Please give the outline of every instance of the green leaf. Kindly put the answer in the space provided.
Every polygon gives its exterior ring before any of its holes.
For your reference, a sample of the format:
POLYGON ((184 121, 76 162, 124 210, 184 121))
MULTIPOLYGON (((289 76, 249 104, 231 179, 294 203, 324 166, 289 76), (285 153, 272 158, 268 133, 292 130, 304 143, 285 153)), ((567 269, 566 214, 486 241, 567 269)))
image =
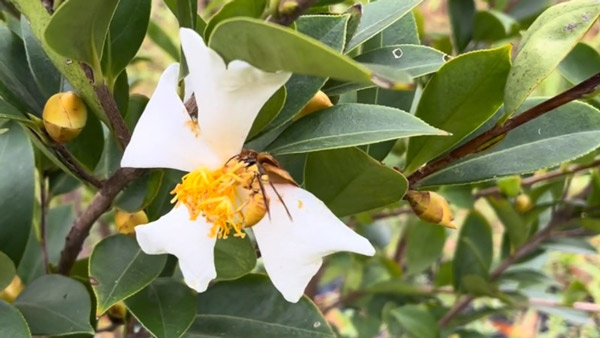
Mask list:
POLYGON ((35 169, 33 149, 23 129, 15 122, 6 122, 2 127, 9 130, 0 135, 0 196, 7 196, 0 199, 0 250, 10 257, 13 262, 18 265, 24 252, 32 223, 33 217, 35 169))
POLYGON ((96 116, 88 115, 86 123, 80 134, 73 140, 66 145, 67 148, 82 165, 92 172, 100 160, 104 146, 104 134, 102 125, 96 116))
POLYGON ((204 36, 208 39, 217 24, 227 19, 238 17, 250 17, 259 19, 265 10, 267 2, 266 0, 236 0, 225 4, 216 14, 212 16, 204 31, 204 36))
POLYGON ((309 153, 305 168, 305 187, 321 200, 338 216, 348 215, 384 206, 399 201, 404 195, 408 186, 406 178, 396 170, 386 167, 370 157, 364 152, 356 147, 335 150, 309 153))
POLYGON ((39 89, 43 96, 43 101, 45 101, 52 95, 61 91, 63 84, 62 76, 54 66, 49 58, 44 51, 39 41, 34 35, 30 25, 26 18, 24 16, 21 20, 21 28, 27 59, 31 73, 39 89))
POLYGON ((520 21, 529 21, 530 24, 541 12, 552 4, 552 0, 529 0, 527 1, 519 1, 514 7, 509 9, 508 12, 511 16, 520 21))
POLYGON ((314 304, 304 297, 297 303, 288 303, 272 285, 266 276, 260 275, 249 275, 234 281, 216 283, 205 292, 198 295, 197 302, 197 317, 185 336, 190 338, 201 337, 246 337, 252 334, 259 334, 263 338, 271 338, 290 337, 317 338, 336 337, 326 321, 321 315, 314 304))
POLYGON ((39 91, 32 76, 28 66, 26 54, 22 40, 9 29, 4 23, 0 21, 0 52, 0 95, 2 98, 22 112, 28 112, 40 116, 43 108, 44 102, 42 94, 39 91))
MULTIPOLYGON (((531 172, 575 159, 597 148, 600 144, 600 112, 591 106, 581 102, 574 101, 562 106, 511 131, 500 143, 488 150, 456 162, 429 176, 421 182, 421 186, 426 186, 450 184, 460 184, 488 180, 503 176, 507 176, 531 172)), ((521 112, 544 101, 544 98, 532 98, 522 105, 521 112)), ((496 116, 502 116, 503 112, 501 109, 496 116)))
POLYGON ((375 105, 357 104, 340 104, 314 113, 299 120, 286 129, 268 148, 272 154, 287 154, 307 152, 348 147, 420 135, 446 135, 445 132, 432 127, 412 115, 397 109, 375 105))
POLYGON ((98 316, 103 313, 116 303, 136 293, 149 284, 159 275, 166 261, 166 255, 148 255, 143 253, 133 238, 122 235, 116 235, 106 238, 96 245, 90 257, 89 274, 93 290, 97 299, 97 312, 98 316))
POLYGON ((519 29, 519 24, 511 17, 502 12, 491 9, 477 12, 475 19, 475 25, 473 37, 474 41, 485 41, 492 42, 507 38, 517 33, 519 29))
POLYGON ((13 306, 0 298, 0 326, 2 329, 2 333, 4 337, 11 338, 30 338, 31 334, 26 322, 22 314, 13 306))
POLYGON ((154 170, 129 184, 129 186, 122 191, 115 201, 117 207, 131 213, 139 211, 147 207, 156 197, 160 190, 163 179, 164 173, 162 170, 154 170))
POLYGON ((474 32, 477 34, 477 29, 474 29, 475 11, 476 10, 474 0, 448 0, 448 8, 452 29, 452 33, 456 52, 463 52, 471 40, 474 32))
POLYGON ((380 33, 363 43, 362 48, 362 53, 365 53, 369 51, 383 47, 404 44, 419 45, 420 43, 419 35, 416 23, 415 16, 412 12, 409 12, 400 19, 385 29, 380 33))
POLYGON ((135 317, 150 333, 159 338, 177 338, 181 337, 192 323, 196 315, 195 301, 194 292, 181 282, 172 279, 164 278, 158 278, 145 288, 125 301, 127 307, 135 317))
POLYGON ((120 0, 110 23, 108 38, 105 45, 107 49, 102 57, 103 73, 110 79, 116 79, 134 57, 139 49, 146 34, 149 22, 151 6, 151 0, 120 0))
POLYGON ((457 290, 465 290, 461 284, 464 276, 475 275, 487 279, 489 270, 493 256, 493 247, 491 227, 487 221, 481 214, 476 211, 471 211, 467 217, 460 230, 454 257, 453 269, 454 287, 457 290))
POLYGON ((236 279, 252 271, 255 267, 257 258, 255 248, 247 235, 245 238, 233 237, 233 236, 226 239, 220 239, 216 241, 214 252, 214 258, 217 275, 217 280, 227 280, 236 279))
MULTIPOLYGON (((45 42, 57 53, 74 61, 79 61, 87 63, 96 71, 100 71, 100 63, 103 53, 104 45, 111 20, 119 3, 119 0, 71 0, 62 4, 52 16, 44 33, 45 42)), ((95 73, 94 76, 100 76, 100 73, 95 73)))
POLYGON ((186 173, 181 172, 181 171, 165 169, 164 174, 163 181, 156 196, 147 208, 147 215, 150 221, 156 220, 172 209, 174 205, 171 202, 173 195, 170 193, 181 180, 182 176, 186 173))
POLYGON ((249 18, 227 19, 216 26, 209 41, 210 47, 214 49, 227 61, 237 59, 245 61, 265 71, 273 72, 282 70, 300 74, 334 78, 348 81, 361 82, 370 82, 374 75, 372 71, 320 42, 299 33, 291 29, 249 18))
POLYGON ((10 258, 4 253, 0 251, 0 291, 5 289, 12 281, 16 274, 16 270, 14 264, 10 258))
POLYGON ((441 257, 446 240, 446 231, 443 227, 435 226, 420 220, 410 226, 407 236, 406 256, 407 262, 407 274, 413 274, 418 273, 432 266, 441 257))
POLYGON ((598 253, 597 249, 589 243, 586 239, 582 238, 559 238, 546 241, 541 245, 544 249, 549 250, 553 250, 570 253, 581 254, 586 254, 597 255, 598 253))
POLYGON ((434 317, 427 311, 415 305, 404 305, 406 306, 399 307, 390 311, 390 315, 399 322, 402 327, 408 332, 410 337, 417 338, 439 338, 440 336, 439 329, 434 317))
POLYGON ((452 136, 443 138, 433 137, 414 138, 410 140, 407 155, 405 172, 410 173, 426 162, 438 156, 451 148, 472 133, 485 122, 492 117, 501 104, 504 90, 504 82, 510 68, 510 45, 496 49, 484 50, 464 54, 453 59, 443 65, 426 86, 422 95, 415 115, 433 126, 449 132, 452 136))
POLYGON ((561 73, 567 80, 573 84, 578 84, 599 72, 600 72, 600 53, 590 45, 583 43, 578 43, 575 47, 560 64, 558 68, 561 73))
POLYGON ((408 0, 404 1, 390 0, 378 0, 380 1, 372 2, 363 7, 363 13, 359 24, 353 36, 348 43, 346 47, 346 51, 350 51, 367 40, 396 22, 418 5, 423 0, 408 0))
POLYGON ((560 62, 573 48, 594 23, 600 14, 600 3, 595 0, 582 0, 563 3, 553 6, 539 16, 523 36, 519 51, 515 58, 506 83, 506 90, 504 95, 505 111, 504 120, 513 114, 535 88, 558 66, 560 62))
POLYGON ((268 125, 276 118, 283 108, 286 101, 287 95, 286 87, 284 85, 274 93, 261 109, 259 113, 254 121, 250 131, 247 138, 250 139, 257 135, 268 125))
POLYGON ((93 334, 93 329, 90 323, 91 302, 87 290, 81 283, 69 278, 59 275, 45 275, 30 283, 14 302, 15 306, 20 310, 27 322, 33 335, 45 335, 49 336, 79 333, 93 334))
POLYGON ((179 60, 180 56, 180 52, 178 48, 171 39, 164 31, 155 21, 151 20, 148 27, 148 35, 151 40, 159 47, 164 51, 174 60, 179 60))
POLYGON ((488 200, 489 203, 502 223, 509 238, 513 249, 520 247, 526 241, 529 230, 530 230, 522 216, 517 212, 513 206, 507 199, 501 198, 496 198, 492 196, 488 200))
MULTIPOLYGON (((446 54, 426 46, 414 45, 395 45, 371 50, 354 58, 357 61, 366 65, 377 65, 379 72, 402 72, 406 74, 408 83, 408 78, 415 78, 435 72, 444 64, 445 60, 446 54)), ((337 81, 330 81, 324 90, 329 95, 338 95, 348 91, 372 87, 372 84, 356 84, 337 81)))

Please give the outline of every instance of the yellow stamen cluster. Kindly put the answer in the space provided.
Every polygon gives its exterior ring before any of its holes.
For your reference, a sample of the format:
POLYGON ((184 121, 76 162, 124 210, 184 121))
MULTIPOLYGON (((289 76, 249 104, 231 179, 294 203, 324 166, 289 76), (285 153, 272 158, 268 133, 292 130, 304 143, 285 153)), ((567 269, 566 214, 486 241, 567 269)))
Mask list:
POLYGON ((234 237, 245 237, 243 230, 244 218, 241 210, 244 205, 244 197, 240 195, 240 187, 246 186, 253 178, 253 172, 246 170, 246 163, 233 160, 222 168, 212 171, 205 168, 199 168, 185 175, 182 180, 171 193, 175 195, 172 202, 185 205, 188 209, 191 220, 195 220, 200 216, 204 217, 212 226, 209 235, 210 237, 227 238, 233 230, 234 237))

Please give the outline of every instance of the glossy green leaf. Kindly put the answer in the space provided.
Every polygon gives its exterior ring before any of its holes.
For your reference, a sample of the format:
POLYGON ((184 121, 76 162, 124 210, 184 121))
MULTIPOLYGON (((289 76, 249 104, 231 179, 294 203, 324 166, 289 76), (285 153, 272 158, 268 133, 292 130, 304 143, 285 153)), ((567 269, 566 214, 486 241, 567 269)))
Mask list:
POLYGON ((477 33, 477 29, 474 29, 475 11, 476 9, 474 0, 448 0, 448 10, 451 22, 453 39, 456 51, 460 52, 464 51, 468 44, 470 42, 474 32, 477 33))
POLYGON ((39 89, 43 96, 44 101, 52 95, 61 91, 63 84, 62 76, 54 66, 49 58, 44 51, 39 41, 34 35, 30 25, 26 18, 21 18, 21 28, 27 59, 31 73, 39 89))
POLYGON ((18 297, 14 303, 26 320, 33 335, 45 335, 50 336, 80 333, 93 334, 93 329, 90 323, 91 301, 86 289, 81 283, 69 278, 59 275, 45 275, 30 283, 18 297))
POLYGON ((256 252, 254 247, 248 236, 244 238, 234 237, 230 237, 226 239, 221 239, 217 240, 214 251, 214 258, 217 275, 217 280, 227 280, 236 279, 252 271, 256 264, 256 252))
POLYGON ((363 7, 363 14, 359 24, 354 34, 347 45, 345 50, 350 51, 367 40, 388 27, 400 19, 418 5, 423 0, 407 0, 403 1, 391 0, 380 0, 375 2, 372 2, 363 7))
POLYGON ((150 221, 156 220, 172 209, 174 205, 171 201, 173 196, 170 192, 174 189, 177 184, 181 182, 181 178, 186 173, 175 170, 164 170, 164 176, 159 190, 156 196, 146 209, 147 215, 150 221))
POLYGON ((442 253, 446 240, 446 231, 443 227, 437 226, 433 226, 426 222, 420 220, 410 226, 408 230, 406 251, 407 269, 407 273, 412 274, 420 272, 432 266, 435 262, 441 258, 442 253))
POLYGON ((198 295, 197 300, 197 317, 185 336, 190 338, 201 337, 247 337, 253 335, 257 335, 263 338, 298 337, 309 338, 318 338, 335 337, 326 321, 321 315, 314 304, 306 298, 302 298, 298 303, 288 303, 273 286, 267 277, 262 275, 249 275, 234 281, 216 283, 205 292, 198 295))
POLYGON ((440 336, 439 329, 434 317, 427 311, 415 305, 406 305, 390 311, 390 315, 399 322, 402 327, 408 332, 409 336, 413 338, 439 338, 440 336))
POLYGON ((170 56, 174 60, 179 60, 180 56, 180 52, 178 48, 171 39, 164 31, 155 21, 151 20, 148 27, 148 36, 153 42, 170 56))
POLYGON ((455 290, 464 290, 461 284, 464 277, 470 275, 475 275, 487 279, 489 270, 493 256, 493 247, 491 227, 487 221, 481 214, 476 211, 472 211, 467 217, 462 226, 459 235, 454 256, 453 273, 454 282, 453 282, 455 290))
MULTIPOLYGON (((458 184, 488 180, 499 177, 531 172, 539 169, 553 166, 580 157, 597 148, 600 144, 600 112, 591 106, 581 102, 574 101, 558 108, 511 131, 499 144, 484 152, 466 158, 448 166, 424 179, 420 184, 426 186, 448 184, 458 184)), ((544 101, 542 98, 531 98, 519 110, 523 111, 544 101)), ((498 114, 504 113, 500 110, 498 114)))
POLYGON ((149 22, 151 6, 151 0, 120 0, 109 27, 105 53, 102 58, 103 73, 109 78, 114 80, 134 57, 139 49, 146 34, 149 22))
POLYGON ((305 168, 305 187, 321 200, 338 216, 348 215, 384 206, 399 201, 406 191, 408 184, 405 177, 397 171, 383 165, 371 158, 364 152, 357 148, 346 148, 335 150, 309 153, 305 168))
POLYGON ((250 139, 257 135, 278 116, 285 104, 287 95, 286 87, 283 86, 273 94, 269 100, 265 104, 261 109, 253 123, 253 124, 247 138, 250 139))
POLYGON ((116 303, 136 293, 149 284, 159 275, 166 261, 166 255, 148 255, 143 253, 133 238, 122 235, 116 235, 105 239, 96 245, 90 257, 89 274, 93 289, 97 299, 97 312, 98 316, 103 313, 116 303))
POLYGON ((26 322, 22 314, 13 306, 0 298, 0 326, 2 329, 2 336, 9 338, 30 338, 31 334, 26 322))
POLYGON ((369 51, 383 47, 404 44, 419 45, 420 43, 419 35, 416 23, 415 16, 412 12, 409 12, 400 19, 370 39, 363 43, 362 48, 362 53, 365 53, 369 51))
POLYGON ((145 208, 154 200, 159 192, 163 180, 164 172, 161 170, 155 170, 135 180, 126 188, 120 193, 115 202, 117 207, 128 212, 136 212, 145 208))
POLYGON ((11 259, 4 253, 0 251, 0 291, 5 289, 12 281, 16 274, 15 266, 11 259))
POLYGON ((18 265, 22 257, 32 224, 33 217, 35 170, 33 149, 24 131, 16 122, 8 122, 1 126, 9 130, 0 135, 0 196, 10 196, 10 198, 0 198, 0 245, 0 250, 9 256, 14 263, 18 265))
POLYGON ((104 45, 111 20, 119 3, 119 0, 71 0, 62 4, 52 16, 44 33, 45 42, 57 53, 67 58, 77 61, 85 62, 95 70, 100 70, 100 63, 103 53, 104 45))
MULTIPOLYGON (((402 72, 406 74, 408 83, 408 78, 415 78, 435 72, 445 63, 445 54, 430 47, 417 45, 395 45, 371 50, 354 58, 357 61, 366 65, 377 65, 380 72, 402 72)), ((371 87, 374 85, 346 83, 339 81, 330 81, 324 90, 329 95, 338 95, 348 91, 371 87)))
POLYGON ((208 38, 218 23, 230 18, 243 17, 260 18, 265 10, 267 4, 267 0, 236 0, 228 3, 225 3, 221 9, 216 14, 212 16, 204 31, 204 36, 208 38))
POLYGON ((452 136, 442 138, 436 137, 423 137, 411 139, 409 143, 405 171, 412 172, 423 164, 448 150, 472 133, 492 117, 501 104, 504 90, 504 82, 510 68, 510 45, 500 48, 473 52, 461 55, 447 62, 434 76, 426 86, 422 95, 415 115, 433 126, 449 132, 452 136))
POLYGON ((164 278, 158 278, 145 288, 125 301, 126 306, 140 323, 154 336, 160 338, 177 338, 181 337, 192 323, 196 315, 195 298, 193 291, 181 282, 172 279, 164 278))
POLYGON ((578 84, 599 72, 600 72, 600 53, 590 45, 583 43, 578 43, 575 47, 560 64, 558 68, 561 73, 567 80, 573 84, 578 84))
POLYGON ((86 123, 80 134, 73 140, 66 145, 67 148, 81 164, 90 171, 93 171, 100 160, 104 146, 104 134, 102 125, 96 116, 88 115, 86 123))
POLYGON ((286 129, 268 148, 272 154, 290 154, 348 147, 420 135, 446 135, 446 133, 428 125, 414 116, 397 109, 375 105, 357 104, 340 104, 314 113, 299 120, 286 129))
POLYGON ((373 76, 372 71, 320 42, 298 33, 291 29, 249 18, 238 18, 226 20, 216 26, 208 44, 227 60, 239 59, 245 61, 265 71, 288 71, 300 74, 327 77, 356 82, 370 82, 373 76))
POLYGON ((44 102, 43 97, 38 89, 28 66, 26 53, 22 40, 7 27, 5 23, 0 21, 0 61, 0 96, 9 103, 21 111, 31 113, 40 116, 42 111, 44 102))
POLYGON ((559 64, 562 59, 567 56, 600 15, 600 3, 595 0, 580 0, 561 3, 550 8, 539 16, 523 36, 518 53, 515 58, 506 83, 506 90, 504 95, 505 111, 504 119, 513 114, 529 95, 559 64))
POLYGON ((477 41, 485 41, 492 42, 504 39, 517 33, 519 29, 519 24, 511 17, 502 12, 490 9, 477 12, 475 19, 473 39, 477 41))

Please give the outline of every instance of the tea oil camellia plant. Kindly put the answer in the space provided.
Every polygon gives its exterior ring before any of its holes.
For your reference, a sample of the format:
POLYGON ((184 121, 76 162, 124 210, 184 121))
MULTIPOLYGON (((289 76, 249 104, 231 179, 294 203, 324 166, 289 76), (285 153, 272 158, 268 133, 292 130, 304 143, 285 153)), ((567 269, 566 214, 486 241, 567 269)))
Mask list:
POLYGON ((0 0, 0 337, 64 336, 83 337, 361 337, 458 338, 497 337, 600 337, 600 212, 600 54, 599 0, 444 0, 0 0))

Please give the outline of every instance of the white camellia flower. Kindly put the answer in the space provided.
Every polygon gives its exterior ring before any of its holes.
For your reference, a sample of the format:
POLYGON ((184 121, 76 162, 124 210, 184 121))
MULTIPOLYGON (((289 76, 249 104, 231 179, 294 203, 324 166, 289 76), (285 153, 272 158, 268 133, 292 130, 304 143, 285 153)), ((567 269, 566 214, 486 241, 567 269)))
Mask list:
POLYGON ((226 65, 219 55, 205 45, 201 37, 189 29, 181 29, 180 35, 190 74, 186 79, 186 98, 194 95, 198 109, 197 121, 191 118, 177 93, 178 65, 174 64, 165 70, 153 95, 137 124, 121 163, 122 167, 151 168, 171 168, 188 172, 174 191, 176 203, 174 209, 156 221, 136 227, 137 240, 143 251, 149 254, 172 254, 177 257, 187 285, 199 292, 205 291, 210 281, 216 277, 214 261, 214 246, 217 239, 226 240, 229 234, 244 236, 244 231, 252 230, 261 253, 265 268, 275 286, 289 302, 298 302, 308 283, 321 266, 323 257, 338 251, 349 251, 371 256, 376 252, 369 241, 355 233, 343 223, 315 196, 291 183, 272 181, 250 168, 255 167, 239 159, 244 142, 255 118, 263 105, 290 77, 289 73, 266 73, 242 61, 236 60, 226 65), (269 215, 263 217, 252 227, 244 227, 244 215, 255 201, 268 201, 269 215), (263 192, 256 189, 257 180, 267 180, 263 192))

